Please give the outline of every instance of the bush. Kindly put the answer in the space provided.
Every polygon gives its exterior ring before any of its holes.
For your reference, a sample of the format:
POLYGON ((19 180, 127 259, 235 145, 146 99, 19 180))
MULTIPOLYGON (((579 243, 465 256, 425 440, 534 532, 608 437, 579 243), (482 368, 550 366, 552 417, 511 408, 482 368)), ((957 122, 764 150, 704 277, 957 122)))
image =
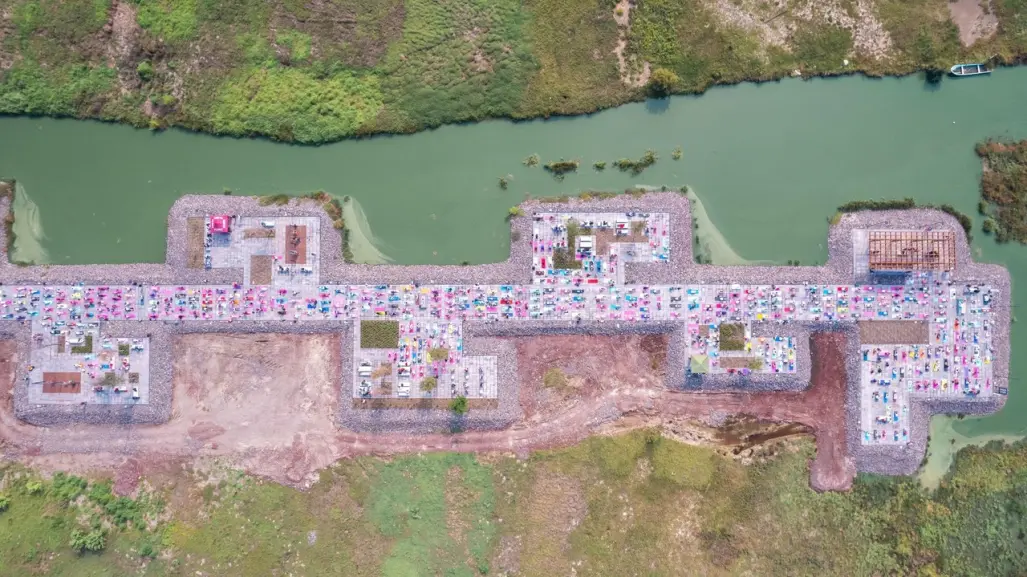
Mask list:
POLYGON ((92 552, 98 552, 103 550, 106 544, 104 534, 100 529, 95 529, 87 533, 78 529, 72 531, 70 544, 72 548, 80 554, 87 551, 92 552))
POLYGON ((911 198, 907 198, 900 200, 875 200, 853 201, 844 204, 838 207, 838 211, 843 213, 863 211, 864 210, 892 210, 911 209, 916 207, 915 201, 911 198))
POLYGON ((508 214, 508 219, 519 217, 524 217, 524 211, 518 206, 514 206, 509 209, 508 214))
POLYGON ((428 354, 433 361, 446 361, 449 357, 449 353, 448 349, 441 347, 436 347, 428 350, 428 354))
POLYGON ((428 376, 421 380, 420 385, 420 390, 424 392, 431 392, 437 389, 437 378, 432 376, 428 376))
POLYGON ((0 513, 4 512, 9 508, 10 504, 10 497, 4 493, 0 493, 0 513))
POLYGON ((601 171, 605 170, 607 163, 604 161, 596 161, 593 166, 595 170, 600 171, 601 171))
POLYGON ((459 397, 454 398, 450 404, 450 409, 455 413, 459 415, 465 415, 469 410, 468 401, 466 397, 462 396, 457 396, 459 397))
POLYGON ((614 163, 617 168, 623 172, 629 172, 633 175, 638 175, 646 169, 654 164, 658 158, 656 152, 650 149, 646 151, 640 159, 635 160, 624 158, 618 160, 614 163))
POLYGON ((568 173, 577 171, 580 162, 571 159, 570 161, 561 159, 562 160, 550 162, 544 166, 545 170, 553 174, 554 176, 561 177, 568 173))
POLYGON ((149 82, 153 77, 154 73, 154 69, 152 65, 149 61, 144 60, 138 64, 137 69, 137 73, 141 80, 145 82, 149 82))
POLYGON ((664 68, 657 68, 652 73, 649 81, 647 85, 647 91, 650 96, 657 98, 662 98, 672 94, 675 88, 680 81, 677 75, 671 70, 664 68))
POLYGON ((129 356, 130 352, 130 345, 127 343, 118 343, 118 352, 119 356, 129 356))
POLYGON ((273 195, 269 195, 261 196, 258 200, 258 204, 261 206, 282 206, 287 205, 290 201, 290 196, 286 194, 275 194, 273 195))

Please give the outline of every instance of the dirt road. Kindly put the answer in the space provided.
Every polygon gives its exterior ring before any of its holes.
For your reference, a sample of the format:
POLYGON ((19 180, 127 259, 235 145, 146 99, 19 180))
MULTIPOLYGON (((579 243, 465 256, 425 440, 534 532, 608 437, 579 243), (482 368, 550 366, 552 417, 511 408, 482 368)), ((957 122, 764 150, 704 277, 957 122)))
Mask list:
MULTIPOLYGON (((140 462, 213 456, 227 456, 235 466, 286 484, 303 487, 315 481, 319 470, 338 459, 362 455, 386 455, 424 451, 509 452, 525 455, 534 450, 574 444, 608 424, 612 416, 645 416, 648 424, 664 418, 708 418, 712 415, 747 414, 762 419, 806 424, 813 429, 819 451, 812 467, 811 485, 820 490, 848 489, 855 469, 845 447, 845 401, 844 334, 816 334, 811 345, 814 358, 813 385, 806 393, 679 393, 655 386, 649 379, 635 380, 618 387, 593 389, 586 402, 576 402, 542 421, 532 419, 501 431, 412 436, 362 434, 337 428, 332 421, 336 396, 331 384, 339 381, 329 372, 338 365, 336 337, 289 335, 184 335, 176 346, 175 401, 171 420, 165 425, 124 427, 77 426, 44 428, 27 425, 14 417, 9 394, 0 408, 0 437, 5 455, 35 466, 79 470, 127 467, 136 472, 140 462)), ((12 343, 0 343, 0 382, 11 382, 17 360, 12 343)))

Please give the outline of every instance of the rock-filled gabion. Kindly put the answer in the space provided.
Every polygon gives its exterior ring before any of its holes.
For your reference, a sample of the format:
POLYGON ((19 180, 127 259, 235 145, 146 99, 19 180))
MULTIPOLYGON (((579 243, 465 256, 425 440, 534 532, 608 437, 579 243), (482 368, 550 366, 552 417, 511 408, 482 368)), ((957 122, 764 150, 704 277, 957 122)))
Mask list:
MULTIPOLYGON (((750 391, 800 390, 810 385, 809 335, 822 331, 846 332, 848 390, 846 406, 849 451, 860 471, 894 474, 913 473, 924 455, 930 414, 942 413, 980 414, 1000 410, 1006 397, 998 395, 977 399, 913 400, 910 442, 905 446, 863 446, 860 440, 859 371, 859 337, 854 323, 754 323, 754 334, 792 336, 797 340, 797 374, 774 374, 688 376, 684 322, 537 321, 488 323, 464 322, 465 350, 469 355, 492 355, 498 358, 498 409, 476 409, 461 418, 444 409, 354 409, 352 393, 353 358, 352 321, 238 321, 190 321, 182 323, 118 321, 102 324, 103 335, 150 337, 150 404, 127 407, 104 405, 28 405, 25 373, 19 370, 14 399, 17 416, 33 424, 52 425, 82 422, 107 425, 154 424, 167 421, 171 413, 172 338, 182 333, 340 333, 342 345, 339 390, 339 425, 359 431, 421 433, 505 428, 520 419, 516 350, 509 337, 560 334, 666 333, 671 336, 665 370, 670 388, 697 392, 733 390, 750 391)), ((952 284, 987 284, 999 291, 993 306, 1009 312, 1010 278, 1004 267, 973 263, 964 233, 954 218, 937 210, 923 209, 845 214, 829 231, 827 264, 819 266, 720 266, 696 264, 693 260, 691 204, 685 195, 674 192, 654 192, 642 196, 621 195, 611 199, 549 203, 530 201, 521 205, 526 216, 511 218, 511 255, 503 262, 473 266, 429 265, 405 266, 343 263, 341 235, 331 233, 334 224, 317 201, 295 199, 283 206, 261 206, 256 198, 225 196, 183 196, 170 210, 166 264, 15 266, 6 259, 6 242, 0 243, 0 282, 10 285, 45 284, 223 284, 243 282, 241 269, 200 270, 187 268, 187 218, 223 213, 257 217, 310 216, 321 219, 320 274, 324 284, 526 284, 532 282, 532 220, 535 214, 553 212, 660 212, 669 214, 671 261, 664 263, 626 263, 626 282, 636 284, 849 284, 854 281, 852 230, 946 228, 957 232, 957 268, 952 284)), ((1000 314, 993 333, 996 386, 1008 386, 1010 314, 1000 314)), ((29 326, 13 321, 0 321, 0 333, 17 341, 25 359, 30 341, 29 326)), ((0 214, 10 211, 10 199, 0 199, 0 214)), ((604 418, 613 419, 618 415, 611 406, 604 418)))

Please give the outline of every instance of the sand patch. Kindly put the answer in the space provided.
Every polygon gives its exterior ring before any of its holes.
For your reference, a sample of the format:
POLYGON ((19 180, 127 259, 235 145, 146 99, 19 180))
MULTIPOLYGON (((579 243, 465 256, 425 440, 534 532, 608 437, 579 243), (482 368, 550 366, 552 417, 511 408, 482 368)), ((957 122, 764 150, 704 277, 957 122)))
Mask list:
POLYGON ((961 43, 969 48, 979 40, 990 38, 998 31, 998 20, 991 7, 990 0, 955 0, 947 3, 952 21, 956 24, 959 30, 961 43))

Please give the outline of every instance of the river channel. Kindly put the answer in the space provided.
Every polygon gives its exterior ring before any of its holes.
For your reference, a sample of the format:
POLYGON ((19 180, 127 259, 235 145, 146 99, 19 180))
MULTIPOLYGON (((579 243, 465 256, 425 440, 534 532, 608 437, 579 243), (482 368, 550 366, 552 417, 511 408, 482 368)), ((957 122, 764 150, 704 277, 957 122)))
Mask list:
MULTIPOLYGON (((948 203, 975 217, 980 167, 972 146, 986 137, 1027 138, 1027 67, 997 70, 990 78, 947 79, 938 87, 927 87, 920 77, 878 80, 855 77, 717 88, 702 96, 627 105, 591 116, 519 123, 492 121, 403 136, 370 138, 316 147, 300 147, 259 140, 227 139, 175 131, 156 133, 94 122, 30 118, 0 118, 0 176, 17 178, 23 198, 16 207, 20 257, 53 264, 163 261, 167 210, 178 196, 189 193, 241 194, 298 193, 321 190, 354 198, 347 223, 359 231, 355 242, 358 259, 402 263, 480 263, 504 259, 509 247, 504 217, 508 208, 525 198, 647 185, 690 186, 702 200, 708 225, 703 236, 717 242, 713 255, 728 264, 756 261, 819 263, 826 258, 827 219, 839 204, 853 199, 915 197, 919 202, 948 203), (661 159, 640 176, 591 168, 594 161, 641 156, 646 149, 656 149, 661 159), (560 182, 521 161, 535 152, 545 161, 563 158, 581 160, 581 169, 560 182), (670 157, 679 145, 684 155, 677 162, 670 157), (510 180, 506 191, 498 186, 500 176, 510 180)), ((1014 377, 1006 410, 982 419, 935 418, 926 482, 932 485, 947 466, 951 448, 994 438, 1013 439, 1027 434, 1027 380, 1014 377)), ((1006 265, 1014 277, 1014 303, 1027 302, 1027 247, 997 245, 980 231, 977 217, 974 244, 977 258, 1006 265)), ((1027 356, 1027 331, 1013 323, 1013 375, 1027 356)))

